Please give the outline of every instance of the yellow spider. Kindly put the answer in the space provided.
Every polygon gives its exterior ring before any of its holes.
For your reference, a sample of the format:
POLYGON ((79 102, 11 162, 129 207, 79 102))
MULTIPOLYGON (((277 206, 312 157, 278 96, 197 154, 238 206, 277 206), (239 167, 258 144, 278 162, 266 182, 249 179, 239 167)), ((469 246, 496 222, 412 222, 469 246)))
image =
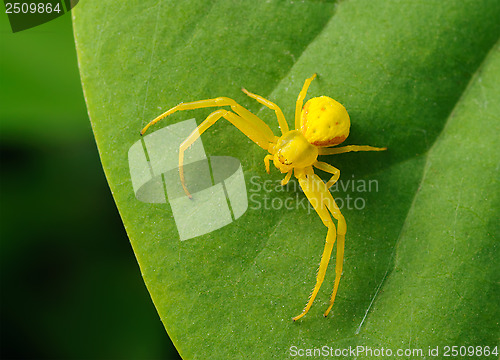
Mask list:
POLYGON ((142 136, 148 128, 167 116, 177 111, 209 107, 230 106, 233 111, 221 109, 212 112, 188 137, 180 146, 179 157, 179 171, 182 185, 187 196, 191 197, 185 183, 183 169, 184 151, 202 134, 220 118, 225 118, 258 145, 271 154, 264 157, 266 172, 270 172, 269 162, 272 161, 278 170, 286 175, 281 184, 287 184, 293 172, 305 194, 324 224, 328 229, 324 248, 314 289, 302 313, 292 319, 297 321, 308 312, 323 282, 334 244, 337 239, 336 272, 335 282, 329 306, 324 314, 325 318, 332 308, 338 288, 342 272, 346 226, 346 221, 328 189, 339 179, 340 171, 328 163, 317 161, 318 155, 338 154, 353 151, 381 151, 387 148, 352 145, 334 148, 330 148, 343 142, 349 134, 350 118, 344 106, 330 97, 324 96, 312 98, 303 106, 303 102, 309 87, 316 74, 306 80, 296 102, 295 121, 295 130, 290 130, 282 111, 276 104, 243 88, 244 93, 269 108, 275 111, 281 131, 281 137, 275 136, 270 128, 258 117, 229 98, 221 97, 179 104, 154 119, 141 130, 142 136), (333 175, 326 184, 314 173, 313 166, 333 175), (337 220, 337 230, 331 216, 337 220))

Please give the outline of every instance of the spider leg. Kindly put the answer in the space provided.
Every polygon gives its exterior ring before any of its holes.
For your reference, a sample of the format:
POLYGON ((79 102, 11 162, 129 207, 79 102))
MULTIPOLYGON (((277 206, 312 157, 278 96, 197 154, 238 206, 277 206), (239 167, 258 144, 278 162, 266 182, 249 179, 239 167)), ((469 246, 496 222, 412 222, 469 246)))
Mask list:
POLYGON ((283 134, 287 133, 289 130, 288 124, 281 109, 280 110, 279 106, 272 102, 259 95, 252 93, 247 90, 243 88, 242 89, 242 90, 245 94, 254 99, 258 101, 258 102, 275 111, 281 131, 282 135, 283 134))
MULTIPOLYGON (((202 100, 185 103, 181 103, 168 110, 154 119, 141 130, 141 136, 145 133, 149 127, 155 124, 162 119, 178 111, 188 110, 211 107, 230 106, 232 110, 242 118, 249 124, 245 127, 252 127, 255 132, 260 132, 262 136, 266 139, 266 144, 275 141, 275 136, 269 126, 258 117, 237 103, 232 99, 225 97, 218 97, 218 98, 202 100)), ((263 148, 267 151, 267 146, 263 148)), ((263 147, 262 145, 258 144, 259 146, 263 147)))
POLYGON ((325 314, 326 317, 332 306, 338 287, 342 270, 346 225, 345 220, 337 206, 331 194, 326 186, 317 175, 312 174, 307 176, 299 176, 299 182, 301 187, 312 205, 320 217, 323 223, 328 229, 325 245, 322 256, 315 286, 306 306, 301 314, 293 318, 294 321, 298 320, 308 312, 323 282, 334 244, 337 238, 336 276, 333 295, 330 301, 330 306, 325 314), (331 218, 330 213, 334 218, 338 220, 338 231, 331 218))
POLYGON ((213 112, 188 136, 185 141, 181 143, 179 151, 179 172, 182 186, 187 196, 193 198, 186 187, 183 166, 185 150, 191 146, 206 130, 217 122, 221 118, 225 118, 254 142, 258 145, 265 149, 267 149, 269 145, 269 138, 262 133, 255 129, 255 127, 246 119, 228 110, 219 109, 213 112))
POLYGON ((273 155, 269 155, 265 156, 264 160, 266 171, 269 175, 270 171, 270 161, 275 159, 274 158, 273 155))
POLYGON ((336 272, 334 287, 330 300, 329 306, 325 312, 323 317, 327 317, 333 306, 338 289, 342 273, 343 263, 344 252, 345 238, 345 234, 342 235, 338 234, 337 247, 336 261, 335 274, 336 272))
POLYGON ((294 170, 290 170, 285 177, 281 182, 281 185, 284 186, 288 183, 292 175, 293 171, 294 170))
POLYGON ((315 167, 323 171, 333 174, 333 175, 327 183, 326 185, 328 189, 334 184, 337 182, 340 176, 340 170, 327 163, 323 162, 316 161, 313 165, 315 167))
POLYGON ((339 285, 342 273, 343 263, 344 257, 345 235, 347 230, 345 218, 341 213, 330 192, 327 193, 331 196, 331 201, 326 205, 332 214, 333 217, 338 221, 337 244, 336 262, 335 273, 336 273, 333 292, 332 293, 329 306, 324 314, 325 318, 329 313, 333 306, 339 285))
POLYGON ((349 146, 345 146, 336 148, 319 148, 319 155, 328 155, 344 153, 348 152, 367 151, 383 151, 388 149, 385 147, 380 148, 380 147, 365 146, 355 145, 347 145, 349 146))
POLYGON ((296 102, 295 121, 295 129, 299 131, 300 125, 300 116, 302 111, 303 103, 304 100, 307 93, 307 91, 311 83, 315 78, 318 75, 315 73, 314 75, 307 79, 306 79, 302 89, 299 94, 296 102))

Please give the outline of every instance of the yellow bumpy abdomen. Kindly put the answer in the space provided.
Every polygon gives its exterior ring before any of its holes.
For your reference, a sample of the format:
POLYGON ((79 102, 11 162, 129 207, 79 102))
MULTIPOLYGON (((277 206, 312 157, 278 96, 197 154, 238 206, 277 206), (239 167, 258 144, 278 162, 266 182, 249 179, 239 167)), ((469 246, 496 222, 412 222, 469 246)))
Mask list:
POLYGON ((313 98, 306 102, 302 110, 300 122, 301 131, 309 142, 314 145, 320 147, 337 145, 343 142, 349 134, 350 124, 350 118, 344 106, 332 98, 325 96, 313 98))

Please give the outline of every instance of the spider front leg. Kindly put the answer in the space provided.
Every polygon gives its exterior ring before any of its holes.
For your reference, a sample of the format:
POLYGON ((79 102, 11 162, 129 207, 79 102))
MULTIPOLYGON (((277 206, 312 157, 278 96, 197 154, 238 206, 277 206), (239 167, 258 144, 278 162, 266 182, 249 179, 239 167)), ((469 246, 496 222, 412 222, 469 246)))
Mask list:
POLYGON ((259 95, 250 92, 244 88, 242 88, 242 91, 248 96, 256 100, 260 103, 272 110, 274 110, 276 114, 281 131, 282 135, 288 132, 289 130, 288 124, 281 109, 280 110, 279 106, 272 102, 259 95))
MULTIPOLYGON (((232 99, 225 97, 220 97, 212 99, 208 99, 178 104, 157 117, 150 122, 141 130, 140 134, 143 135, 149 127, 155 124, 164 118, 178 111, 190 110, 211 107, 230 106, 232 110, 247 122, 247 127, 252 128, 253 132, 258 132, 269 142, 273 142, 275 137, 272 131, 267 124, 254 114, 249 111, 232 99)), ((266 149, 263 145, 259 144, 258 145, 266 149)))
POLYGON ((185 141, 181 143, 179 151, 179 172, 182 186, 187 196, 193 198, 189 192, 185 183, 184 171, 183 166, 185 150, 191 146, 206 130, 217 122, 221 117, 226 119, 258 145, 267 150, 269 146, 274 140, 265 134, 255 129, 250 121, 230 111, 220 109, 222 110, 217 110, 212 113, 189 135, 185 141))
POLYGON ((345 220, 328 189, 321 179, 311 171, 311 174, 299 176, 299 182, 305 194, 313 207, 320 217, 323 223, 328 229, 325 246, 323 252, 318 272, 315 286, 306 306, 301 314, 293 318, 294 321, 298 320, 308 312, 312 305, 324 279, 329 262, 334 243, 337 239, 336 274, 334 288, 329 306, 323 316, 327 316, 333 305, 338 288, 342 271, 346 225, 345 220), (337 230, 331 218, 330 214, 339 222, 337 230))
POLYGON ((266 155, 264 159, 264 160, 266 171, 269 175, 270 173, 270 161, 274 160, 274 159, 273 155, 266 155))
POLYGON ((157 117, 150 122, 141 130, 140 134, 143 135, 149 127, 155 124, 162 119, 178 111, 188 110, 211 107, 230 106, 235 113, 225 110, 218 110, 209 115, 188 137, 181 145, 179 151, 179 171, 182 186, 187 196, 192 197, 186 187, 183 167, 184 151, 206 130, 222 117, 226 118, 229 121, 258 145, 267 151, 270 144, 274 143, 276 138, 268 125, 264 123, 261 119, 237 103, 232 99, 225 97, 218 97, 218 98, 202 100, 186 103, 182 103, 175 106, 157 117))

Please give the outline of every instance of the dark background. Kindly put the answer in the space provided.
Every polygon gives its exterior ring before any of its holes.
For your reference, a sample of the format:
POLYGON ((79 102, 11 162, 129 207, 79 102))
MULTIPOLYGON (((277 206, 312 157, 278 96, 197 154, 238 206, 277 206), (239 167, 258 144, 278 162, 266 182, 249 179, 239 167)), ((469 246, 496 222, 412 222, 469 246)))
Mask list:
POLYGON ((0 22, 0 252, 1 358, 44 359, 174 359, 178 356, 165 331, 141 277, 139 269, 104 176, 85 106, 78 70, 70 14, 34 28, 13 34, 3 7, 0 22))

